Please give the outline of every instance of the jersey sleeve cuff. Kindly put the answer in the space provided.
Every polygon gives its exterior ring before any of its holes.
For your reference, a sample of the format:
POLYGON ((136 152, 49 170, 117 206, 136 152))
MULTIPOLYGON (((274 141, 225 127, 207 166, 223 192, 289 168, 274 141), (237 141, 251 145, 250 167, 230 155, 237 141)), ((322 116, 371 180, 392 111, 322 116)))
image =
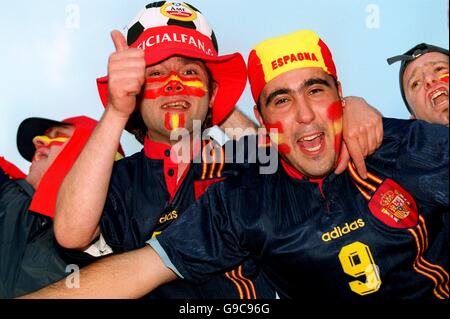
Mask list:
POLYGON ((162 246, 161 245, 156 238, 152 238, 145 243, 152 247, 159 256, 163 262, 166 267, 170 269, 180 278, 184 279, 184 278, 172 262, 162 246))

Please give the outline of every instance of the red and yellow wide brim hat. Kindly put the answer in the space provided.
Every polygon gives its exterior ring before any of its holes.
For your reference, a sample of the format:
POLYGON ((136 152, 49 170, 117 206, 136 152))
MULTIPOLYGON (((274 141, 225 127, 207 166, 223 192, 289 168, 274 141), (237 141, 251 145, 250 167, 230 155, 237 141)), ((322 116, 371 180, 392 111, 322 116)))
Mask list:
MULTIPOLYGON (((145 52, 146 65, 153 65, 161 62, 173 56, 179 56, 196 59, 203 61, 211 74, 218 87, 216 98, 212 107, 212 118, 213 124, 220 124, 231 112, 245 89, 247 78, 246 66, 245 61, 240 53, 234 53, 226 55, 219 55, 217 42, 214 34, 206 19, 199 10, 189 4, 182 2, 161 1, 152 3, 146 6, 123 31, 129 47, 141 49, 145 52)), ((97 86, 102 103, 106 107, 108 96, 108 76, 97 78, 97 86)))

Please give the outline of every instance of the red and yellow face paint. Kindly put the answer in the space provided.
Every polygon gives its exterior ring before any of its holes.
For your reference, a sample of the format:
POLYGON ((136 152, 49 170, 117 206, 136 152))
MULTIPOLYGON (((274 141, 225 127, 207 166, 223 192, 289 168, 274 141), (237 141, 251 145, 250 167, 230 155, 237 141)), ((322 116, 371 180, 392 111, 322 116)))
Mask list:
POLYGON ((178 113, 166 112, 165 115, 164 127, 168 130, 171 131, 180 128, 184 128, 185 126, 185 117, 184 113, 178 113))
POLYGON ((277 146, 278 150, 280 153, 285 155, 290 153, 291 151, 289 145, 285 143, 284 129, 282 123, 280 122, 275 122, 277 123, 269 124, 265 124, 265 126, 268 131, 268 133, 272 142, 277 146))
MULTIPOLYGON (((154 77, 145 80, 147 85, 156 86, 156 88, 146 88, 144 94, 144 99, 148 99, 152 100, 160 97, 181 96, 200 97, 204 97, 208 91, 207 88, 200 78, 194 77, 186 77, 173 72, 172 72, 168 76, 154 77)), ((183 112, 169 111, 164 114, 164 126, 167 130, 171 131, 176 129, 185 127, 185 116, 183 112)))
POLYGON ((343 105, 341 101, 336 101, 331 104, 327 109, 327 115, 328 119, 332 121, 333 128, 335 134, 334 147, 336 154, 339 154, 340 152, 342 140, 343 128, 343 105))
POLYGON ((146 88, 144 94, 144 99, 156 99, 162 96, 184 96, 201 97, 205 96, 208 91, 207 87, 205 85, 200 78, 192 77, 186 77, 179 75, 175 72, 171 72, 168 76, 162 77, 150 78, 146 80, 146 84, 155 85, 159 88, 146 88))
MULTIPOLYGON (((38 150, 44 148, 49 148, 53 146, 62 145, 69 140, 70 137, 66 136, 57 136, 52 138, 45 135, 41 135, 43 136, 38 136, 34 137, 32 141, 35 146, 37 151, 38 150)), ((35 156, 34 155, 32 161, 36 160, 35 159, 35 156)))
POLYGON ((440 81, 448 84, 449 82, 449 75, 447 72, 446 74, 442 74, 439 78, 440 81))
POLYGON ((61 145, 65 143, 69 138, 70 137, 64 136, 57 136, 53 138, 44 135, 42 136, 37 136, 33 138, 33 142, 36 147, 37 148, 46 147, 50 148, 49 147, 57 145, 61 145))

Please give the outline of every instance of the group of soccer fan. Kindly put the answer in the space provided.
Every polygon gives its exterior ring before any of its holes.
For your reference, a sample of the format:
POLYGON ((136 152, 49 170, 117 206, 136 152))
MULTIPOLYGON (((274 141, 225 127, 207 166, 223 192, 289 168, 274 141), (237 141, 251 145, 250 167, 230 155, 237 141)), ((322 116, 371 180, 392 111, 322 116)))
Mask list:
POLYGON ((17 131, 18 152, 31 163, 28 175, 0 157, 0 298, 56 298, 249 299, 284 298, 385 301, 396 299, 436 300, 449 298, 448 71, 448 50, 424 43, 388 60, 388 64, 401 61, 399 76, 401 94, 412 118, 407 120, 385 118, 361 98, 344 96, 332 52, 321 36, 310 30, 298 30, 266 40, 253 47, 246 62, 240 53, 219 55, 216 37, 202 13, 189 3, 164 1, 149 3, 122 32, 114 30, 111 35, 115 48, 108 61, 108 75, 96 80, 104 112, 99 122, 83 115, 59 121, 34 117, 24 120, 17 131), (249 80, 258 129, 235 107, 249 80), (119 141, 125 128, 143 145, 141 152, 125 157, 119 141), (77 289, 67 284, 67 270, 72 264, 81 268, 77 289), (248 128, 248 135, 237 134, 248 128), (276 167, 269 174, 267 165, 276 167))

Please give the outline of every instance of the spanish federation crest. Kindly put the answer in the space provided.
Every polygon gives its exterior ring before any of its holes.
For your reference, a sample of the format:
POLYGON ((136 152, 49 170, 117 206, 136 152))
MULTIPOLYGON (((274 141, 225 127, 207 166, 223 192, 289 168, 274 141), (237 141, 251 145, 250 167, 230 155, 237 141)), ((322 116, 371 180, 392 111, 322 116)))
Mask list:
POLYGON ((412 196, 399 185, 390 179, 386 179, 380 186, 375 193, 369 203, 369 208, 373 215, 390 227, 399 228, 409 228, 415 226, 418 221, 418 212, 416 204, 412 196))

